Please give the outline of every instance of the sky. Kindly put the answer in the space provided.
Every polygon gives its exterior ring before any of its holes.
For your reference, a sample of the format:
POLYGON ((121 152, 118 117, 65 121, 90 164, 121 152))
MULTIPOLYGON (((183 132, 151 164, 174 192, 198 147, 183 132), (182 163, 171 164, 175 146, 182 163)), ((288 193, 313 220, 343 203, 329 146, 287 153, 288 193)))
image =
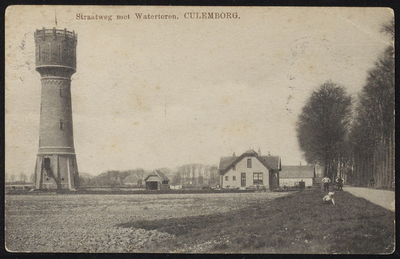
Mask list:
POLYGON ((295 128, 299 113, 313 91, 329 79, 344 86, 355 99, 365 83, 368 71, 386 47, 393 44, 390 37, 380 32, 382 24, 393 19, 393 10, 386 8, 340 8, 238 7, 153 7, 133 6, 127 7, 105 6, 11 6, 6 10, 5 27, 5 63, 6 67, 5 94, 5 170, 7 175, 33 174, 38 149, 41 87, 40 76, 35 70, 34 47, 34 31, 43 27, 73 30, 78 34, 77 53, 77 70, 71 81, 74 139, 79 172, 97 175, 108 170, 126 170, 140 167, 149 170, 165 167, 171 168, 190 163, 218 165, 220 157, 243 153, 250 148, 281 157, 282 165, 306 164, 298 145, 295 128), (237 12, 238 19, 185 19, 185 12, 237 12), (150 20, 136 19, 135 13, 177 15, 177 20, 150 20), (112 21, 98 20, 76 20, 77 15, 112 15, 112 21), (131 19, 117 20, 116 15, 128 15, 131 19))

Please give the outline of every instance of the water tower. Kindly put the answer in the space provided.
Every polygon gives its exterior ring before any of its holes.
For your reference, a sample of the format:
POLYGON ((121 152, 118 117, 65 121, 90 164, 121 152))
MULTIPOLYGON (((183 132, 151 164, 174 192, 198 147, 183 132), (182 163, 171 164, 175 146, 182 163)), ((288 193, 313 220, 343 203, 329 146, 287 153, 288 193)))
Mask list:
POLYGON ((79 178, 73 136, 73 124, 71 100, 71 77, 76 71, 76 57, 77 35, 73 32, 65 30, 49 29, 42 28, 34 33, 36 52, 36 71, 40 73, 41 77, 41 95, 40 118, 39 141, 39 149, 37 155, 34 184, 36 189, 67 189, 74 191, 79 183, 79 178))

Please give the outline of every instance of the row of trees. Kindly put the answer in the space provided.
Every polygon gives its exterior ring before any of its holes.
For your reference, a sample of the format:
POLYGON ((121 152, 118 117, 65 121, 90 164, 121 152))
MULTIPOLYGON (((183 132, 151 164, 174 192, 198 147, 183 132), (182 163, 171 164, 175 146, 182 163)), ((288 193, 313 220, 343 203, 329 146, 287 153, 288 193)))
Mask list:
POLYGON ((136 169, 123 171, 113 170, 104 172, 96 176, 92 176, 87 174, 80 174, 80 186, 105 187, 119 187, 124 185, 124 180, 130 176, 134 176, 132 180, 133 180, 132 185, 140 186, 145 176, 150 172, 145 170, 141 168, 136 169))
MULTIPOLYGON (((200 185, 216 185, 219 181, 218 167, 214 165, 198 164, 194 163, 192 164, 187 164, 180 166, 174 170, 167 168, 161 168, 157 169, 166 175, 171 181, 170 183, 176 185, 191 185, 195 186, 200 185)), ((143 180, 151 171, 145 170, 141 168, 137 168, 135 169, 122 171, 114 170, 107 171, 95 176, 85 173, 80 173, 79 178, 80 186, 89 187, 120 187, 125 185, 136 186, 143 186, 143 180)), ((7 183, 20 184, 27 183, 28 179, 27 175, 22 172, 21 174, 17 176, 13 174, 5 176, 8 178, 6 180, 7 183)), ((29 182, 33 183, 34 173, 29 178, 29 182)))
MULTIPOLYGON (((358 96, 358 100, 353 100, 346 92, 344 87, 331 81, 324 83, 317 91, 313 92, 307 103, 302 109, 297 126, 297 135, 300 147, 304 153, 304 157, 308 163, 316 163, 324 166, 324 175, 331 178, 342 177, 349 182, 359 186, 365 186, 374 181, 376 187, 387 188, 394 188, 395 168, 395 96, 394 73, 394 46, 389 46, 382 54, 372 70, 368 72, 367 82, 358 96)), ((390 34, 393 40, 394 34, 394 21, 383 26, 383 31, 390 34)))
POLYGON ((33 182, 33 178, 34 174, 30 175, 29 177, 23 172, 22 171, 19 175, 11 174, 10 175, 6 174, 5 175, 6 177, 5 182, 10 183, 17 183, 22 184, 26 183, 30 182, 29 183, 33 182))
POLYGON ((171 184, 196 185, 213 185, 219 181, 219 177, 218 170, 217 166, 213 165, 198 164, 192 163, 194 164, 188 164, 180 166, 176 172, 175 172, 171 182, 171 184))
MULTIPOLYGON (((170 183, 174 185, 190 185, 194 186, 199 185, 206 185, 213 184, 219 181, 218 169, 217 166, 201 164, 187 164, 179 167, 173 171, 168 168, 163 168, 157 169, 166 175, 171 181, 170 183)), ((113 170, 102 173, 96 176, 91 176, 87 174, 80 174, 80 182, 81 186, 101 187, 118 187, 126 185, 129 182, 129 185, 139 186, 143 186, 143 180, 151 171, 147 171, 141 168, 123 171, 113 170), (129 176, 129 181, 128 181, 127 180, 129 176)))

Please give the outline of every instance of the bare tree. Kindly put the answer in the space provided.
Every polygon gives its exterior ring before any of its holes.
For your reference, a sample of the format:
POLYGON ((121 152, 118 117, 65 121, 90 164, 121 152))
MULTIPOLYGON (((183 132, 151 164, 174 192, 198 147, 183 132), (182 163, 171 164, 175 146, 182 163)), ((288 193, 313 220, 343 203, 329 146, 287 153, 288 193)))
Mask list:
POLYGON ((29 181, 32 183, 34 183, 35 179, 35 173, 32 173, 29 178, 29 181))
POLYGON ((218 171, 218 167, 216 166, 211 166, 210 169, 210 180, 214 180, 219 178, 218 171))
POLYGON ((24 183, 25 183, 26 179, 26 176, 24 172, 21 172, 20 177, 20 181, 24 183))
POLYGON ((142 168, 138 168, 134 170, 134 172, 138 177, 140 179, 144 179, 145 175, 146 177, 147 172, 142 168))
POLYGON ((182 176, 181 177, 181 172, 177 171, 173 176, 171 182, 171 184, 181 184, 182 176))

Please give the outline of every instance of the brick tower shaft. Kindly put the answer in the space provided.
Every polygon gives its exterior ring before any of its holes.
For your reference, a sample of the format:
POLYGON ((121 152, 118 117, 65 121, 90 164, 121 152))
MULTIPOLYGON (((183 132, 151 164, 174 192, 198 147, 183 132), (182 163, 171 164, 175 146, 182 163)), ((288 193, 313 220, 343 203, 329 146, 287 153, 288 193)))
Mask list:
POLYGON ((48 29, 44 29, 35 31, 36 63, 36 70, 41 74, 41 99, 40 114, 39 147, 35 170, 35 189, 64 189, 75 190, 79 183, 79 177, 74 147, 72 110, 71 99, 71 76, 76 72, 76 56, 77 34, 66 30, 48 29))

